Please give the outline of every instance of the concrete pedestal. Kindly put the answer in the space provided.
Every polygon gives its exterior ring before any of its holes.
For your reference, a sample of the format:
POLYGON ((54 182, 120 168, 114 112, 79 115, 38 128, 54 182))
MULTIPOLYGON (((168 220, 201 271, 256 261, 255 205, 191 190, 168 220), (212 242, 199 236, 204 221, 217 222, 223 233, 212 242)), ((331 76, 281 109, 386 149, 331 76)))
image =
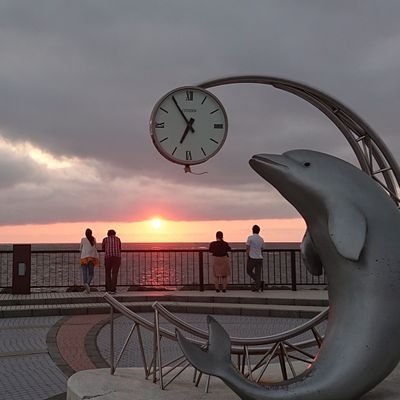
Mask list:
MULTIPOLYGON (((173 382, 167 386, 166 390, 161 390, 159 384, 154 384, 151 379, 144 379, 144 373, 142 368, 118 368, 114 376, 110 374, 110 369, 101 369, 81 371, 70 377, 67 383, 67 400, 80 400, 92 398, 99 400, 186 400, 236 400, 240 398, 225 386, 226 385, 217 378, 211 378, 211 385, 209 393, 205 393, 205 379, 203 378, 198 388, 192 383, 193 375, 193 369, 185 371, 173 382)), ((170 376, 166 376, 165 382, 168 382, 170 376)))
MULTIPOLYGON (((191 400, 239 400, 239 397, 217 378, 212 377, 209 393, 204 393, 205 385, 204 377, 198 388, 192 382, 194 370, 190 369, 185 371, 173 382, 165 390, 161 390, 158 384, 153 384, 151 380, 145 380, 143 368, 119 368, 114 376, 110 374, 110 369, 101 369, 81 371, 70 377, 67 384, 67 400, 79 400, 95 398, 97 400, 191 400)), ((369 393, 363 396, 361 400, 400 400, 400 367, 398 366, 389 377, 369 393)))

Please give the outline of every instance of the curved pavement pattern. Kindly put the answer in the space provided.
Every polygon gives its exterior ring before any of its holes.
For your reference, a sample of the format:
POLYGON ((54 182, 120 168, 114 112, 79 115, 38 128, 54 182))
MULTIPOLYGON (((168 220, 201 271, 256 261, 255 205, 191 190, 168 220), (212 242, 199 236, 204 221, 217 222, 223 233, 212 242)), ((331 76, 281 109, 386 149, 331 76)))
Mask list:
MULTIPOLYGON (((42 317, 8 318, 0 319, 0 388, 0 400, 25 400, 64 399, 68 377, 78 371, 106 367, 110 349, 108 314, 80 315, 65 317, 42 317)), ((232 334, 246 336, 267 334, 266 329, 270 332, 278 332, 305 321, 298 319, 271 318, 218 315, 217 317, 232 334)), ((116 317, 116 349, 121 347, 131 326, 129 321, 123 317, 116 317)), ((141 366, 140 356, 134 344, 130 342, 129 349, 121 360, 120 366, 141 366)), ((205 330, 206 328, 206 316, 201 314, 182 314, 181 317, 205 330)), ((172 356, 179 351, 173 342, 163 348, 167 357, 172 356)), ((145 335, 145 345, 149 350, 152 345, 151 335, 145 335)), ((142 314, 152 321, 153 313, 142 314)), ((172 329, 171 325, 161 322, 164 327, 172 329)))
POLYGON ((68 317, 46 317, 8 318, 0 320, 0 400, 25 400, 64 399, 68 377, 78 371, 107 366, 99 362, 96 366, 96 349, 90 344, 96 342, 90 331, 95 328, 95 334, 102 325, 101 321, 107 320, 108 315, 79 315, 68 317), (96 326, 100 322, 99 328, 96 326))
MULTIPOLYGON (((79 371, 97 368, 106 368, 110 350, 108 314, 91 314, 85 315, 14 318, 0 319, 0 400, 64 400, 68 377, 79 371)), ((232 335, 246 337, 262 336, 282 331, 298 325, 305 321, 304 319, 286 318, 267 318, 254 316, 216 315, 216 319, 220 321, 232 335)), ((367 395, 364 399, 400 399, 400 368, 397 368, 391 376, 386 379, 385 383, 367 395)), ((130 323, 124 316, 116 317, 115 342, 117 349, 121 347, 131 327, 130 323)), ((120 367, 130 367, 141 366, 140 356, 133 341, 121 361, 120 367)), ((204 314, 177 314, 182 318, 199 328, 206 329, 206 318, 204 314)), ((174 343, 166 343, 163 351, 166 358, 172 357, 179 351, 174 343)), ((145 347, 149 350, 152 345, 152 337, 145 334, 145 347)), ((172 330, 171 324, 161 321, 164 327, 172 330)), ((153 313, 141 314, 152 321, 153 313)), ((154 384, 154 389, 158 394, 159 386, 154 384)))

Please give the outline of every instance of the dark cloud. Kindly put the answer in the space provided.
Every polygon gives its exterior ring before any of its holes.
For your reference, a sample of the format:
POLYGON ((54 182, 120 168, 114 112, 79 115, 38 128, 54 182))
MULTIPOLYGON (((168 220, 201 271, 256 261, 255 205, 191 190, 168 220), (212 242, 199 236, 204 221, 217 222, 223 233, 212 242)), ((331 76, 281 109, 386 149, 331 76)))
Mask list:
POLYGON ((229 75, 258 74, 282 77, 303 82, 329 93, 354 110, 376 130, 396 157, 400 151, 397 116, 400 103, 398 72, 400 67, 400 4, 396 1, 375 2, 341 1, 336 2, 254 1, 250 5, 239 1, 174 1, 148 0, 144 2, 118 1, 74 2, 9 0, 0 3, 0 134, 14 143, 26 141, 60 159, 64 157, 78 160, 74 171, 48 169, 21 155, 6 155, 0 159, 0 187, 8 189, 0 197, 0 204, 7 209, 0 223, 17 223, 141 218, 153 209, 163 209, 168 217, 180 219, 229 219, 294 216, 295 212, 248 167, 248 160, 253 154, 263 152, 280 153, 293 148, 310 148, 331 153, 355 163, 355 158, 345 139, 325 116, 303 100, 274 88, 257 85, 235 85, 212 89, 221 99, 227 109, 230 125, 229 136, 222 151, 210 161, 192 170, 209 174, 198 176, 184 174, 183 168, 165 161, 152 145, 148 131, 148 119, 153 106, 160 97, 175 87, 229 75), (89 169, 94 175, 88 180, 83 179, 89 169), (180 192, 179 200, 175 195, 177 188, 180 192))

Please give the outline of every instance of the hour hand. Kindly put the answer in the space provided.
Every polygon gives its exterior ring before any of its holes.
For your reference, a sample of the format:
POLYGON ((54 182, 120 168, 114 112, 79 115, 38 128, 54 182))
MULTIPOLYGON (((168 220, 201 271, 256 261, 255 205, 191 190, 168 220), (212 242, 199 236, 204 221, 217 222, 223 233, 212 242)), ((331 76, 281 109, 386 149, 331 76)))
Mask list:
POLYGON ((194 132, 192 125, 195 120, 192 117, 187 123, 187 125, 181 139, 179 143, 182 144, 187 135, 189 131, 189 130, 193 130, 191 131, 194 132))
MULTIPOLYGON (((194 120, 193 120, 191 124, 190 122, 185 115, 182 110, 179 106, 174 96, 172 96, 172 99, 180 113, 184 119, 187 124, 187 129, 188 129, 192 132, 194 132, 194 130, 192 126, 190 125, 192 124, 194 120)), ((187 135, 187 132, 186 133, 187 135)))

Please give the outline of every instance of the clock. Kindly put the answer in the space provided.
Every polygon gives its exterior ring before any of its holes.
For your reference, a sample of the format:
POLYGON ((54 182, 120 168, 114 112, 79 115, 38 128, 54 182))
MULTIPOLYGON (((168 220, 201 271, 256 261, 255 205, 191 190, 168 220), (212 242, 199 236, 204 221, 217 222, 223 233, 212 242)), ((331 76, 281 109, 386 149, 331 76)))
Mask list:
POLYGON ((198 87, 186 86, 175 89, 168 93, 159 100, 152 111, 150 121, 150 132, 154 145, 161 154, 170 161, 188 166, 202 163, 214 156, 222 147, 226 139, 228 124, 227 116, 224 107, 215 95, 208 91, 198 87))

